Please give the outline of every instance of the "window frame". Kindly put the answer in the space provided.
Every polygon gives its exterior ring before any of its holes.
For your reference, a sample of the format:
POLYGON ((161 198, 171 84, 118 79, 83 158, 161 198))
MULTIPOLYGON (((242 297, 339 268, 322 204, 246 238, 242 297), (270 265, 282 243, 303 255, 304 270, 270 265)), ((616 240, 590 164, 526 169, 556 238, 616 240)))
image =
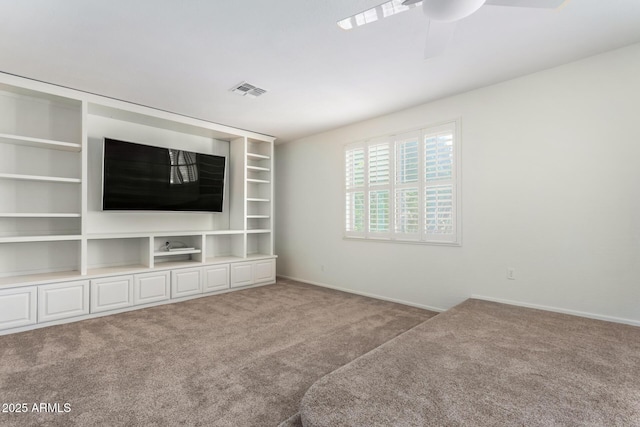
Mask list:
MULTIPOLYGON (((343 164, 343 238, 353 240, 415 244, 458 246, 462 246, 462 219, 461 186, 462 177, 461 156, 461 138, 460 134, 461 118, 415 129, 344 144, 342 152, 343 164), (427 180, 425 149, 427 136, 451 132, 453 139, 453 158, 451 178, 432 181, 427 180), (453 232, 449 234, 428 234, 426 220, 427 216, 426 193, 428 188, 434 188, 443 185, 450 185, 452 189, 452 222, 453 232), (397 232, 396 191, 415 187, 418 191, 418 215, 419 227, 416 233, 407 233, 397 232), (396 174, 396 155, 398 151, 398 145, 417 137, 418 143, 418 178, 416 182, 400 183, 396 174), (371 190, 389 189, 389 233, 369 232, 371 190), (369 147, 385 143, 389 145, 389 183, 382 185, 370 186, 369 165, 369 147), (354 194, 360 192, 364 192, 364 231, 349 230, 347 215, 349 211, 347 199, 349 193, 354 194), (347 159, 348 151, 360 148, 364 151, 364 181, 362 186, 349 186, 347 180, 348 168, 347 159)), ((352 218, 351 225, 355 224, 352 218)))

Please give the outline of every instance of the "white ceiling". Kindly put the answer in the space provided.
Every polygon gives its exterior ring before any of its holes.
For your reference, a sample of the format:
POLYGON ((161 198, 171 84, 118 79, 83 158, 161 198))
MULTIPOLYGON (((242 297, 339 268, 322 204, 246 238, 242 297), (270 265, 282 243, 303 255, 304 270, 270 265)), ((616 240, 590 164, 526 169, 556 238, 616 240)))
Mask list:
POLYGON ((640 41, 640 0, 572 0, 556 11, 487 6, 459 23, 453 41, 445 55, 431 60, 422 59, 426 32, 424 15, 417 8, 348 32, 337 28, 336 21, 382 2, 376 0, 17 0, 1 0, 0 5, 0 71, 74 88, 278 137, 279 141, 288 141, 450 95, 502 81, 640 41), (264 95, 254 99, 228 92, 231 87, 244 80, 269 91, 264 95))

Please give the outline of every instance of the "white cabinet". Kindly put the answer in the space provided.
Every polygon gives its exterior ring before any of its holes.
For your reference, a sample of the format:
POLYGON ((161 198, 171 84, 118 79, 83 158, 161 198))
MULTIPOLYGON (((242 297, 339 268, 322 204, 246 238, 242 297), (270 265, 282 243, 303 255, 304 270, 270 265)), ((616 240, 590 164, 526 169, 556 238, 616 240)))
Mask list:
POLYGON ((254 284, 266 283, 275 281, 275 259, 268 259, 266 260, 238 263, 231 264, 231 288, 246 286, 254 284))
POLYGON ((275 262, 272 258, 267 260, 257 261, 253 263, 254 283, 260 283, 271 282, 275 281, 275 262))
POLYGON ((100 312, 128 307, 133 304, 133 275, 121 276, 91 280, 91 313, 100 312))
POLYGON ((166 271, 162 272, 142 274, 134 275, 134 289, 133 304, 136 305, 144 304, 166 300, 170 298, 170 272, 166 271))
POLYGON ((26 287, 22 288, 5 290, 0 291, 0 330, 35 324, 37 319, 36 312, 36 307, 37 291, 36 287, 26 287))
POLYGON ((230 285, 229 278, 229 264, 224 264, 222 265, 217 265, 205 267, 203 269, 203 293, 218 291, 228 289, 230 285))
POLYGON ((231 265, 231 283, 230 285, 232 288, 245 286, 253 284, 253 263, 249 262, 243 263, 235 263, 231 265))
POLYGON ((171 298, 178 298, 202 293, 202 268, 188 268, 184 269, 171 270, 171 298))
POLYGON ((89 280, 82 281, 67 282, 48 285, 42 285, 38 287, 38 322, 40 323, 89 314, 89 280))

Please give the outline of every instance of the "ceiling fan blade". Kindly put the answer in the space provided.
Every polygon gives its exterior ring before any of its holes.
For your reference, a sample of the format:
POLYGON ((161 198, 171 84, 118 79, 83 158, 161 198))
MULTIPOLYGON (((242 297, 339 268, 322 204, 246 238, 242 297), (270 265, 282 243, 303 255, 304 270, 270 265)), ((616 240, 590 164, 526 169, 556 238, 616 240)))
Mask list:
POLYGON ((376 6, 338 21, 336 25, 345 30, 350 30, 357 27, 374 22, 387 17, 403 12, 421 5, 421 1, 413 2, 403 2, 403 0, 390 0, 376 6))
POLYGON ((456 22, 446 22, 428 21, 428 31, 424 54, 425 59, 432 58, 443 54, 450 42, 455 31, 456 26, 456 22))
POLYGON ((534 8, 553 9, 557 8, 561 6, 570 0, 487 0, 485 4, 488 5, 502 6, 515 7, 534 8))

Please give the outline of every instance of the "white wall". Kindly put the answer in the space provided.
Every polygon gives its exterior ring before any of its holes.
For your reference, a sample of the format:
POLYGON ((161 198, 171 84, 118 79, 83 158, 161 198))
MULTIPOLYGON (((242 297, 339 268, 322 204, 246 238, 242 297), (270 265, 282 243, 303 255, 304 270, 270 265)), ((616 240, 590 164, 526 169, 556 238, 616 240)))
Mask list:
POLYGON ((278 146, 276 150, 276 248, 279 275, 444 310, 474 295, 543 306, 640 324, 640 43, 591 58, 278 146), (343 240, 343 143, 436 123, 460 117, 462 121, 463 247, 448 247, 343 240), (506 267, 515 267, 516 280, 506 280, 506 267))

